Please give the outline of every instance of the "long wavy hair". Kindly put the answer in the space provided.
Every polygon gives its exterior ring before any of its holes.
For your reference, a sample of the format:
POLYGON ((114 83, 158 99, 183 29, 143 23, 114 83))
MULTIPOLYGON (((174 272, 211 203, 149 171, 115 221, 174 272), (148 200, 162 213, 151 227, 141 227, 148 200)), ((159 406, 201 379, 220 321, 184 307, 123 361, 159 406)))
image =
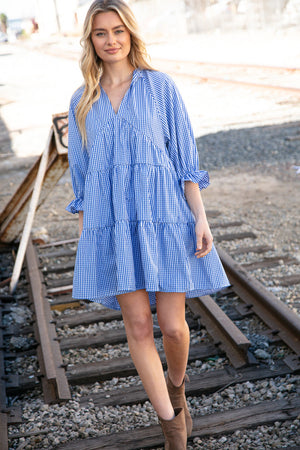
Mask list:
POLYGON ((135 68, 154 70, 147 61, 148 56, 146 50, 145 45, 139 34, 137 23, 132 11, 126 3, 122 0, 96 0, 91 5, 86 15, 83 30, 83 35, 80 42, 83 49, 80 61, 80 65, 84 80, 84 90, 81 98, 77 106, 76 117, 78 128, 82 138, 83 146, 87 143, 86 127, 85 124, 87 115, 94 102, 97 101, 100 95, 100 78, 103 72, 103 62, 96 53, 92 41, 91 36, 94 17, 101 12, 113 11, 117 13, 130 33, 131 37, 131 48, 128 56, 130 64, 135 68))

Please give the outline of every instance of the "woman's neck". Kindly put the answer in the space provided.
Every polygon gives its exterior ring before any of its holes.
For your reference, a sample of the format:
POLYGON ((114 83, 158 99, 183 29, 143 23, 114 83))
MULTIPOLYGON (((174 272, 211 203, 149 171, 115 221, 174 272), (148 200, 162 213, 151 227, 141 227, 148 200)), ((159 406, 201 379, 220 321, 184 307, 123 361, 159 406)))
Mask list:
POLYGON ((104 64, 103 71, 101 78, 101 84, 109 86, 117 86, 127 82, 131 79, 134 68, 129 61, 123 62, 118 63, 110 64, 104 64))

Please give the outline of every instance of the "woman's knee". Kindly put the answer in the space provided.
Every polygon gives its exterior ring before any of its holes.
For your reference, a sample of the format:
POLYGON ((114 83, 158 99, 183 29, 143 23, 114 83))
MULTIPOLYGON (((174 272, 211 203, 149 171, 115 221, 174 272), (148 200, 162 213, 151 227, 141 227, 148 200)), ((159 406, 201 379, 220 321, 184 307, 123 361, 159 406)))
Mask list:
POLYGON ((136 317, 133 317, 126 321, 125 322, 127 337, 132 339, 137 342, 143 342, 149 340, 153 340, 153 327, 152 316, 146 313, 147 314, 140 315, 136 317))
POLYGON ((181 342, 185 339, 186 335, 188 332, 188 327, 186 321, 171 322, 166 321, 160 324, 161 331, 164 337, 175 342, 181 342))

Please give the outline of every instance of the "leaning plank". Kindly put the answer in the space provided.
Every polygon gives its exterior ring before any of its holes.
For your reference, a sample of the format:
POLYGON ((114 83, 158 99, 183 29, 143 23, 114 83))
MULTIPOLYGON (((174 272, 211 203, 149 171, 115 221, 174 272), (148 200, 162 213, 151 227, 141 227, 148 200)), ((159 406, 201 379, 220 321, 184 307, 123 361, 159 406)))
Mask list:
POLYGON ((38 258, 31 240, 30 239, 26 253, 26 261, 27 275, 30 287, 30 296, 32 300, 35 316, 35 322, 34 327, 36 340, 40 344, 37 349, 38 358, 41 372, 43 376, 42 381, 44 396, 46 403, 51 403, 71 399, 70 391, 64 368, 62 366, 63 362, 57 338, 55 326, 52 322, 52 317, 49 303, 45 296, 45 288, 41 280, 38 265, 38 258))
MULTIPOLYGON (((18 238, 23 228, 28 208, 29 202, 31 197, 41 158, 39 158, 29 172, 5 207, 0 215, 0 241, 6 243, 11 242, 18 238)), ((67 149, 62 149, 58 150, 58 146, 52 128, 51 130, 52 135, 50 140, 49 159, 47 168, 37 208, 37 210, 47 197, 58 181, 68 168, 68 164, 67 149)))
MULTIPOLYGON (((187 396, 196 396, 207 395, 233 385, 244 382, 277 377, 281 376, 285 376, 292 371, 284 362, 279 361, 274 368, 255 366, 240 369, 237 371, 229 367, 226 368, 190 376, 190 382, 186 383, 186 387, 185 391, 187 396)), ((87 406, 91 399, 95 405, 101 407, 108 406, 141 404, 147 401, 148 397, 142 385, 138 385, 111 391, 106 391, 81 397, 80 403, 87 406)))
POLYGON ((44 178, 48 163, 49 157, 49 151, 50 143, 52 139, 53 131, 52 133, 52 129, 49 134, 48 140, 40 161, 38 172, 36 177, 29 205, 29 207, 24 226, 14 266, 10 284, 10 293, 14 293, 19 279, 23 263, 28 242, 30 238, 31 231, 41 191, 44 178))
MULTIPOLYGON (((251 428, 277 421, 293 420, 300 414, 300 398, 295 398, 290 400, 267 401, 241 408, 219 412, 208 415, 198 416, 193 418, 193 431, 190 440, 196 437, 200 437, 231 433, 237 430, 251 428)), ((164 441, 161 429, 159 425, 155 425, 148 427, 140 428, 133 430, 101 436, 96 438, 89 439, 71 442, 59 446, 58 449, 65 450, 98 450, 102 449, 111 450, 131 450, 157 447, 162 446, 164 441)))
MULTIPOLYGON (((129 357, 118 358, 86 364, 78 364, 74 366, 69 366, 66 374, 68 379, 71 384, 77 384, 92 383, 98 381, 102 381, 116 377, 123 377, 136 375, 136 370, 131 358, 129 357)), ((222 353, 213 345, 198 344, 198 345, 191 346, 189 354, 189 362, 197 360, 201 360, 218 355, 222 353)), ((163 366, 166 367, 166 361, 164 353, 160 353, 163 366)))

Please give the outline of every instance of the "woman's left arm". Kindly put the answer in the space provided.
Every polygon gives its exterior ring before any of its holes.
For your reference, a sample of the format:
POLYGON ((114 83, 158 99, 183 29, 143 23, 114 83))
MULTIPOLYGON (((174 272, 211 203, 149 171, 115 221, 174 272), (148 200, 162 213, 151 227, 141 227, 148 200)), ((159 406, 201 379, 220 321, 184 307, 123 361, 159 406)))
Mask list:
POLYGON ((197 246, 195 254, 197 258, 202 257, 206 255, 210 252, 212 248, 213 240, 212 234, 210 230, 205 211, 199 187, 199 184, 188 180, 186 180, 184 184, 184 193, 188 204, 196 220, 195 229, 196 236, 197 246))

